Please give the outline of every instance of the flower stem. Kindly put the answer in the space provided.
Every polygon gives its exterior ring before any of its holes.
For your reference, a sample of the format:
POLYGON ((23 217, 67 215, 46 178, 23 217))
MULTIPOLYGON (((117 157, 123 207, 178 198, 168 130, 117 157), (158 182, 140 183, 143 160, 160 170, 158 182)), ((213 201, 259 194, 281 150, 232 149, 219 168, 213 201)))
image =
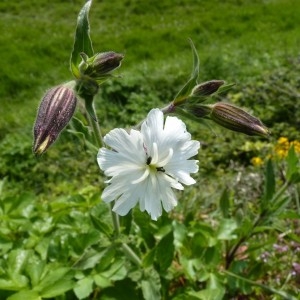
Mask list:
POLYGON ((136 265, 141 266, 142 263, 140 259, 135 253, 126 243, 122 243, 122 247, 123 251, 128 257, 129 258, 136 264, 136 265))
POLYGON ((120 233, 120 227, 119 218, 117 214, 113 211, 113 202, 110 203, 110 204, 112 220, 116 235, 117 237, 120 233))
MULTIPOLYGON (((93 99, 91 99, 88 95, 85 99, 85 102, 87 110, 88 121, 90 125, 92 128, 97 146, 100 148, 104 145, 102 136, 99 124, 93 103, 93 99)), ((120 233, 120 228, 118 215, 113 212, 112 209, 112 203, 111 206, 111 210, 112 220, 116 235, 118 236, 120 233)))
MULTIPOLYGON (((92 128, 94 135, 97 146, 100 148, 104 145, 103 140, 99 124, 98 119, 94 120, 88 112, 87 111, 88 121, 89 123, 92 128)), ((94 106, 92 106, 92 107, 94 111, 95 112, 94 106)), ((95 113, 93 114, 96 115, 95 113)))
MULTIPOLYGON (((96 115, 95 110, 93 103, 93 99, 88 96, 86 97, 88 98, 84 98, 85 100, 87 111, 88 121, 90 125, 92 128, 97 146, 100 148, 104 145, 102 136, 98 120, 96 115)), ((126 243, 122 243, 122 247, 123 251, 131 261, 135 263, 136 265, 141 266, 142 263, 140 259, 132 249, 126 243)), ((112 210, 113 208, 113 203, 111 203, 110 206, 113 225, 115 231, 115 235, 118 236, 120 235, 120 229, 119 216, 112 210)))

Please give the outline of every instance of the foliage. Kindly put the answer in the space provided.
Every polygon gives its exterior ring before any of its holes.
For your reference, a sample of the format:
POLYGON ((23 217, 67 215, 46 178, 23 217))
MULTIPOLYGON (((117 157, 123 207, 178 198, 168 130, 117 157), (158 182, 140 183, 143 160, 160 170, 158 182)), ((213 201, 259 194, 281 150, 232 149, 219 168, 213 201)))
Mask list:
MULTIPOLYGON (((5 196, 5 181, 1 185, 1 225, 0 294, 2 298, 19 299, 24 296, 29 299, 54 298, 65 293, 65 299, 84 299, 88 297, 106 299, 125 299, 124 286, 126 286, 126 295, 131 299, 156 299, 160 298, 167 299, 230 299, 240 294, 246 294, 250 297, 266 297, 273 294, 288 299, 297 298, 299 270, 294 267, 299 258, 300 240, 298 236, 300 206, 297 185, 300 181, 299 157, 291 147, 284 163, 285 181, 276 182, 277 163, 269 160, 265 168, 263 192, 253 202, 239 203, 234 191, 225 188, 218 202, 212 207, 198 211, 192 208, 185 210, 181 206, 170 216, 165 215, 157 222, 152 221, 137 209, 131 214, 121 219, 123 235, 116 238, 108 212, 108 206, 100 201, 98 193, 86 195, 78 194, 53 198, 49 201, 40 202, 33 194, 23 193, 18 196, 5 196), (129 261, 122 249, 124 242, 132 247, 142 259, 142 269, 129 261), (274 264, 280 266, 280 271, 274 268, 274 264)), ((189 197, 183 201, 190 202, 189 197)))

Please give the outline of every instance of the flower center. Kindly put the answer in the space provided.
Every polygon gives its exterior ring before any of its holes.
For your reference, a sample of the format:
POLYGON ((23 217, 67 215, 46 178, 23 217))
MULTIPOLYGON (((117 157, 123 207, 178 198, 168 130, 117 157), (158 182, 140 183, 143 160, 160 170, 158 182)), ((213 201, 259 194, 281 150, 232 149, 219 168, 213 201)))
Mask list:
POLYGON ((170 148, 166 156, 160 159, 159 159, 157 143, 154 142, 152 147, 153 151, 152 156, 148 156, 147 149, 145 146, 144 149, 146 152, 147 157, 146 161, 146 165, 142 168, 145 168, 143 174, 137 179, 131 182, 132 184, 136 184, 141 182, 147 178, 150 174, 150 173, 155 174, 158 172, 165 172, 164 166, 168 165, 167 164, 171 159, 173 155, 173 150, 174 149, 170 148))

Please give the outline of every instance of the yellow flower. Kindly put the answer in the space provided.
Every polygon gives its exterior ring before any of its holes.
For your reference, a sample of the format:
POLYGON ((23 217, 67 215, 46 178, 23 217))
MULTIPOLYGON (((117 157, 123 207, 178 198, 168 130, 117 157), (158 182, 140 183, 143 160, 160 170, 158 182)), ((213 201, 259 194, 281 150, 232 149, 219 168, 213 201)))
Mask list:
POLYGON ((263 164, 263 160, 259 157, 254 157, 251 159, 251 163, 255 166, 261 166, 263 164))
POLYGON ((280 137, 277 142, 277 144, 284 145, 282 144, 287 145, 289 144, 289 142, 288 138, 284 137, 280 137))
POLYGON ((300 153, 300 141, 295 140, 291 142, 290 145, 292 146, 293 144, 296 153, 300 153))
POLYGON ((281 159, 286 157, 289 149, 290 148, 290 144, 288 138, 284 137, 280 137, 277 142, 277 143, 274 148, 274 150, 277 156, 281 159))

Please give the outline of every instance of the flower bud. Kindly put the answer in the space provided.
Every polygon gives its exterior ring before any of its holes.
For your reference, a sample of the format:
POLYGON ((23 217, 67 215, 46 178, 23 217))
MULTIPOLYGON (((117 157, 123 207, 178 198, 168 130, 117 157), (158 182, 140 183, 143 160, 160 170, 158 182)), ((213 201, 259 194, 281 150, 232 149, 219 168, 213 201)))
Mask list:
POLYGON ((216 92, 224 83, 224 81, 222 80, 212 80, 196 85, 193 89, 191 95, 194 96, 199 97, 208 96, 216 92))
POLYGON ((56 140, 60 133, 68 123, 73 115, 76 107, 77 99, 73 90, 63 85, 62 85, 49 89, 51 90, 47 91, 40 104, 37 115, 34 127, 34 139, 33 152, 39 155, 45 152, 54 141, 56 140))
POLYGON ((218 102, 212 106, 212 112, 210 116, 213 121, 222 126, 226 128, 234 131, 241 132, 248 135, 254 135, 269 136, 269 131, 263 124, 260 120, 254 117, 243 110, 228 103, 218 102))
POLYGON ((82 54, 83 62, 80 66, 80 69, 83 74, 95 79, 100 79, 104 77, 107 77, 110 73, 121 65, 121 62, 125 55, 114 52, 110 51, 110 52, 99 53, 90 58, 87 58, 87 57, 84 53, 82 54))

